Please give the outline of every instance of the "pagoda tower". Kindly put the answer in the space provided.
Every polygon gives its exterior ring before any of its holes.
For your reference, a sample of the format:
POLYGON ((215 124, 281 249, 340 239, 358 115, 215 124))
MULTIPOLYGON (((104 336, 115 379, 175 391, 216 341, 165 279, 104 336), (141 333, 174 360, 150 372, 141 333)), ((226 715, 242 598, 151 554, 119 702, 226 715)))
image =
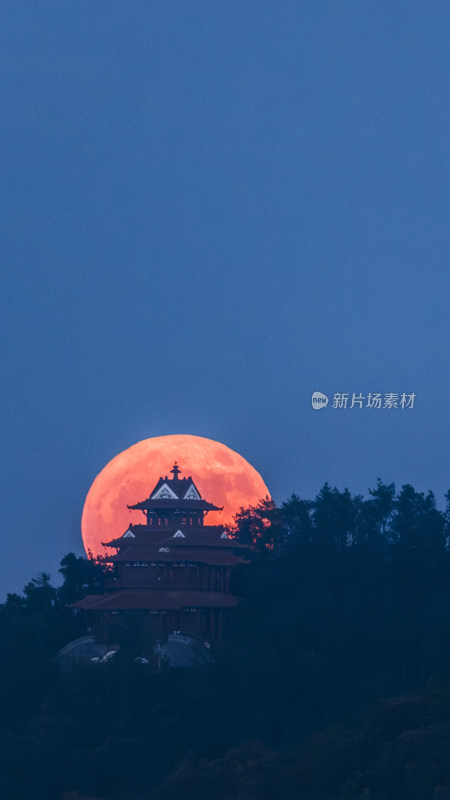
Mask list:
POLYGON ((205 517, 208 512, 222 509, 203 499, 192 477, 180 478, 180 469, 175 461, 170 477, 160 477, 148 498, 127 508, 142 511, 146 518, 145 524, 131 524, 122 536, 101 544, 115 551, 105 558, 114 568, 114 577, 107 582, 105 593, 100 595, 89 595, 72 605, 88 612, 93 631, 99 641, 114 641, 116 625, 128 612, 139 612, 150 641, 165 641, 170 634, 180 634, 215 647, 222 638, 223 626, 230 609, 236 606, 239 600, 230 590, 230 576, 237 565, 248 563, 245 557, 246 547, 229 538, 222 525, 205 525, 205 517))

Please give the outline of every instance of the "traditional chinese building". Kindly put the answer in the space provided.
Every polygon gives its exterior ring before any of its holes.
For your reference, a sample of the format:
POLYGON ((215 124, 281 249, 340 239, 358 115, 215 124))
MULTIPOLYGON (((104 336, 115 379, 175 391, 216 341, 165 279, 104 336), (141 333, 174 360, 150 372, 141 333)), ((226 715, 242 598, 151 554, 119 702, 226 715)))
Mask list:
POLYGON ((140 612, 141 622, 145 615, 145 629, 152 640, 164 641, 170 634, 176 633, 215 645, 221 640, 224 622, 230 610, 238 604, 238 597, 230 590, 230 578, 237 565, 247 563, 244 556, 247 548, 228 537, 223 526, 204 524, 207 512, 222 510, 202 498, 192 478, 180 478, 180 470, 176 462, 171 472, 172 477, 161 477, 148 498, 127 508, 142 511, 146 518, 145 524, 131 524, 122 536, 102 544, 114 551, 106 560, 115 566, 114 577, 107 583, 104 595, 88 595, 74 605, 88 612, 93 630, 99 640, 114 641, 118 620, 129 612, 140 612))

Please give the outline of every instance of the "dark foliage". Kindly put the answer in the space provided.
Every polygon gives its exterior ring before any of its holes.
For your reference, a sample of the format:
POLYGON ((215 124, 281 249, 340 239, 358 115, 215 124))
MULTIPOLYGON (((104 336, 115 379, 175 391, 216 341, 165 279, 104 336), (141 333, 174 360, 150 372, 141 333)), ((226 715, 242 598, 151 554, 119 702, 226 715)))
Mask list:
POLYGON ((84 619, 67 606, 86 592, 101 591, 106 577, 104 565, 69 554, 60 564, 64 583, 56 590, 45 573, 32 580, 21 595, 10 595, 0 610, 0 796, 15 800, 264 800, 276 797, 292 800, 450 800, 450 491, 446 513, 438 512, 432 492, 425 496, 406 484, 397 495, 394 486, 379 482, 367 499, 325 485, 314 502, 293 496, 279 508, 267 500, 238 514, 232 534, 252 546, 250 565, 234 575, 234 589, 243 595, 220 651, 209 668, 160 672, 134 661, 136 630, 125 631, 121 657, 109 664, 90 664, 60 673, 56 654, 63 645, 84 633, 84 619))

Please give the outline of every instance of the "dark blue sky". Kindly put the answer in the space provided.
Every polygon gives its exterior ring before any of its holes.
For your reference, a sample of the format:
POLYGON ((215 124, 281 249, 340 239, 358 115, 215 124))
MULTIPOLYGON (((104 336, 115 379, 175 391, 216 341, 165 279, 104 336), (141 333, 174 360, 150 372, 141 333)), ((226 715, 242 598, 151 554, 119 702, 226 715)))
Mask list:
POLYGON ((387 1, 199 2, 92 0, 4 0, 0 8, 2 241, 2 521, 1 592, 18 591, 34 574, 47 569, 56 580, 59 561, 71 549, 81 554, 80 519, 84 498, 96 474, 117 453, 142 438, 169 433, 191 433, 217 439, 243 454, 261 473, 278 502, 294 491, 308 499, 326 482, 364 494, 378 479, 435 491, 441 508, 449 485, 449 161, 450 7, 448 2, 387 1), (315 389, 325 392, 416 392, 415 409, 311 410, 310 395, 315 389))

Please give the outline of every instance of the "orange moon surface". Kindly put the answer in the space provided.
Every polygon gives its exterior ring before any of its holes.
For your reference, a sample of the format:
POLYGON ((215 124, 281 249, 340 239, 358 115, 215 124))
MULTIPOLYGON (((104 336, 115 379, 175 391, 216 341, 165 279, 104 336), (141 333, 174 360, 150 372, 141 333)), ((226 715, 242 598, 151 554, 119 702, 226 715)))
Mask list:
POLYGON ((154 437, 138 442, 116 456, 106 465, 95 479, 88 493, 82 513, 82 536, 85 549, 95 556, 112 552, 102 547, 102 542, 107 542, 122 535, 130 524, 146 524, 146 518, 142 511, 130 511, 127 507, 148 498, 160 476, 172 478, 170 471, 176 460, 181 470, 180 478, 192 477, 203 499, 224 509, 220 512, 209 512, 205 518, 205 523, 211 525, 225 525, 233 522, 233 517, 241 508, 257 504, 261 500, 271 495, 259 473, 239 454, 223 444, 203 437, 182 434, 154 437))

